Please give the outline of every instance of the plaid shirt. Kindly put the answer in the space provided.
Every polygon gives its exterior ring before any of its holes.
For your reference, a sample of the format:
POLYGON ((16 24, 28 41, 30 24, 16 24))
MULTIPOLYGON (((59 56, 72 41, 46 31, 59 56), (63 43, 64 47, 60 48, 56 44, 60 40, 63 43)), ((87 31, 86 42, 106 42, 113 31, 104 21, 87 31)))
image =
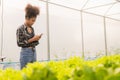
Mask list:
POLYGON ((28 33, 27 28, 25 25, 20 26, 17 30, 16 34, 17 38, 17 45, 20 47, 34 47, 40 43, 37 41, 31 42, 33 43, 28 43, 28 40, 33 37, 34 37, 35 33, 34 34, 34 30, 31 26, 32 32, 33 33, 28 33))

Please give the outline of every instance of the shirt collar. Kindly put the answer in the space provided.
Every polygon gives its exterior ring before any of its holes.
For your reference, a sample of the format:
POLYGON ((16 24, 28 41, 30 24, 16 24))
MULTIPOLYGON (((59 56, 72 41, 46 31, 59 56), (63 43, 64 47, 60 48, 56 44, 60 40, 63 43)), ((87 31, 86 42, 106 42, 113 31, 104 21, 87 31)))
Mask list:
MULTIPOLYGON (((24 24, 24 29, 27 29, 27 27, 24 23, 23 26, 24 24)), ((32 28, 31 26, 30 28, 32 28)))
POLYGON ((23 25, 25 30, 27 27, 24 23, 23 25))

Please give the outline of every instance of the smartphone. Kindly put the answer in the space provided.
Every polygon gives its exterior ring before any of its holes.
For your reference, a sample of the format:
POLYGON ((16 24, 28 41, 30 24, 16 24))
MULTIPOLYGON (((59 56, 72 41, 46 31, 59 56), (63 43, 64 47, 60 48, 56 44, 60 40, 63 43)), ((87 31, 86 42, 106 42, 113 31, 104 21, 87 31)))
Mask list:
POLYGON ((40 34, 40 36, 44 35, 42 34, 44 33, 40 34))

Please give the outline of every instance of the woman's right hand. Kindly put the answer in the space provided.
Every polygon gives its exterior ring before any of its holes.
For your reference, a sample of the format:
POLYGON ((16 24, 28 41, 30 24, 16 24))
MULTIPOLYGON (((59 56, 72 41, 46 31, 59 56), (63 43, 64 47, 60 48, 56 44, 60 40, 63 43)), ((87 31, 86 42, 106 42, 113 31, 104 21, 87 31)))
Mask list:
POLYGON ((38 41, 41 37, 40 35, 35 35, 33 38, 34 41, 38 41))
POLYGON ((41 38, 42 34, 40 35, 36 35, 32 38, 28 40, 28 43, 30 43, 34 41, 37 41, 41 38))

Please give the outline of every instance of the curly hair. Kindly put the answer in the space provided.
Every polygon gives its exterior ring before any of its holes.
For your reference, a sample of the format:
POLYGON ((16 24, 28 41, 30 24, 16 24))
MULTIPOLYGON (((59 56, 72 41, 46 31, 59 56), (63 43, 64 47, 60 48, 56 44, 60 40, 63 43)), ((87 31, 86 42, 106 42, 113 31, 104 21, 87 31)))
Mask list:
POLYGON ((39 16, 39 12, 40 12, 38 7, 36 6, 32 6, 31 4, 27 4, 26 9, 25 7, 25 11, 26 15, 25 13, 25 18, 29 18, 30 20, 30 18, 37 17, 38 14, 39 16))

